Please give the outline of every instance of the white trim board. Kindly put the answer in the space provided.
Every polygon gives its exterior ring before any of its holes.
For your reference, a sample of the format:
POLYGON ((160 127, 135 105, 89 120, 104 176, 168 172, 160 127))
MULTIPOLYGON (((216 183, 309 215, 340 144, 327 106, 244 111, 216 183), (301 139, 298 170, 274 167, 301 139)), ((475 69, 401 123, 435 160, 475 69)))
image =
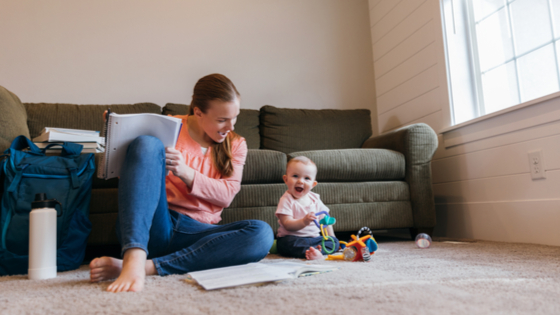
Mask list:
POLYGON ((432 160, 432 180, 434 184, 464 180, 510 175, 529 172, 529 165, 528 152, 538 150, 542 150, 544 157, 543 165, 545 171, 554 170, 560 170, 560 139, 560 135, 554 136, 516 143, 509 145, 495 147, 466 154, 456 155, 436 160, 432 160))
POLYGON ((522 201, 539 200, 560 199, 560 170, 552 170, 546 172, 546 179, 532 180, 529 171, 523 173, 510 175, 498 176, 441 183, 432 185, 436 204, 466 203, 481 202, 506 202, 515 200, 522 201))
MULTIPOLYGON (((440 145, 434 154, 433 161, 437 160, 484 150, 526 142, 554 136, 560 134, 560 121, 556 121, 509 133, 490 138, 485 139, 449 148, 444 148, 444 146, 440 145)), ((443 137, 440 133, 438 136, 438 142, 443 144, 443 137)))
POLYGON ((445 128, 439 132, 443 134, 444 146, 447 148, 484 139, 490 138, 505 134, 560 120, 560 92, 559 92, 522 104, 488 115, 473 120, 456 126, 445 128))

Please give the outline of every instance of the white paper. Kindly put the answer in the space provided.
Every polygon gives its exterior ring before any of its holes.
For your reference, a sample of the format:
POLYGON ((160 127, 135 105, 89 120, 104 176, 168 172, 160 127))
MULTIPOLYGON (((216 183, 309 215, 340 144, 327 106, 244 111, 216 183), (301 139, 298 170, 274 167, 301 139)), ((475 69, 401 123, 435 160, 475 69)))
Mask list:
POLYGON ((310 272, 319 273, 338 269, 338 267, 330 265, 316 265, 291 262, 279 262, 275 263, 252 263, 244 265, 212 269, 202 271, 192 272, 188 274, 190 278, 197 281, 204 289, 209 290, 253 284, 278 281, 296 278, 306 272, 310 272))
POLYGON ((189 273, 190 277, 198 282, 204 289, 209 290, 251 284, 284 280, 294 278, 294 275, 289 273, 292 269, 288 270, 284 268, 271 268, 266 265, 268 264, 256 263, 250 263, 252 264, 213 269, 189 273))
POLYGON ((127 149, 131 142, 139 136, 144 135, 152 136, 160 139, 165 147, 175 147, 182 124, 182 119, 156 114, 126 114, 122 115, 111 113, 109 117, 107 132, 107 143, 105 149, 106 153, 104 157, 102 166, 103 174, 97 177, 108 179, 118 177, 126 155, 127 149))

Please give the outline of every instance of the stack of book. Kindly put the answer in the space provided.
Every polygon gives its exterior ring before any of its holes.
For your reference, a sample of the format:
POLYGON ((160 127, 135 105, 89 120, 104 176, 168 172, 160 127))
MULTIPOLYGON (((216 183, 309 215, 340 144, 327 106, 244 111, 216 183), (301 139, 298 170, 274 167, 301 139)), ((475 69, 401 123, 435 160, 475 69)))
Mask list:
MULTIPOLYGON (((101 153, 105 151, 104 145, 105 143, 105 138, 100 136, 100 132, 98 131, 75 129, 45 127, 39 136, 33 139, 34 144, 42 149, 54 143, 73 142, 82 145, 83 147, 82 153, 101 153)), ((59 153, 61 150, 61 146, 55 146, 46 150, 46 153, 59 153)))

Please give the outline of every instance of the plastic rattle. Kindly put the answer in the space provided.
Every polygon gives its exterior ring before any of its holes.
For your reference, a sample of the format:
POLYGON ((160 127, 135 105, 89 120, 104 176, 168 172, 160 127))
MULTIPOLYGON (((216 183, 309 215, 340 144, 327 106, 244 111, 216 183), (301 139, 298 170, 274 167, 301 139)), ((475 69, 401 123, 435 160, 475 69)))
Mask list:
POLYGON ((326 226, 330 225, 334 225, 336 223, 336 219, 332 217, 330 217, 326 211, 322 211, 315 214, 317 216, 324 214, 325 215, 318 223, 316 219, 314 222, 320 230, 323 237, 322 243, 322 247, 328 255, 335 251, 334 247, 330 250, 328 250, 325 246, 325 240, 326 240, 330 239, 333 244, 334 245, 335 243, 334 239, 330 236, 327 235, 327 230, 326 226))

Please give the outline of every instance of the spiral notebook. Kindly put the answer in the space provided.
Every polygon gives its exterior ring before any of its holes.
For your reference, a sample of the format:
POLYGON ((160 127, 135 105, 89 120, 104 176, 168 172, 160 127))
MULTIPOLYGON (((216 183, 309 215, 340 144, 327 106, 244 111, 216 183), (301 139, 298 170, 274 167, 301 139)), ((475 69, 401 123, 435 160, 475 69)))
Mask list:
POLYGON ((98 178, 105 179, 109 179, 120 176, 120 171, 125 159, 127 149, 131 142, 139 136, 144 135, 153 136, 161 140, 165 147, 175 147, 182 125, 182 120, 174 117, 157 114, 146 113, 136 114, 118 114, 108 111, 105 129, 105 152, 98 168, 98 178))

